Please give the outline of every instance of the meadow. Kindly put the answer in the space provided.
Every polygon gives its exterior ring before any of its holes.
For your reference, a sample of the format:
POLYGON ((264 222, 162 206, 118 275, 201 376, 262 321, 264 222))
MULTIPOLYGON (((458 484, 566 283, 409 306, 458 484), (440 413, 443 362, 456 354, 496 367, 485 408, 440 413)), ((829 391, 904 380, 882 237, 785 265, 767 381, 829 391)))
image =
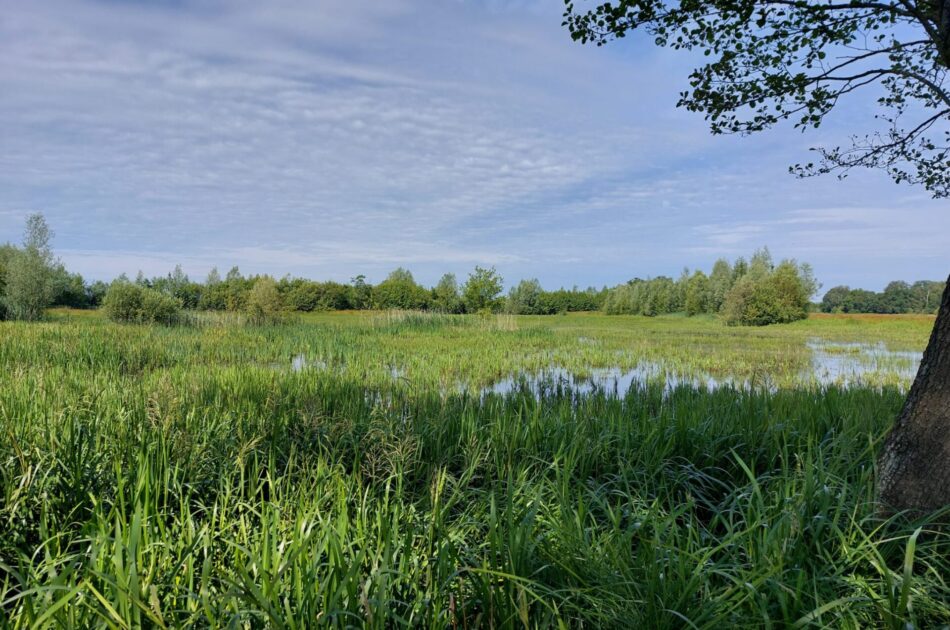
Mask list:
POLYGON ((874 499, 875 453, 899 409, 934 320, 926 316, 815 316, 797 323, 759 328, 727 327, 713 317, 553 316, 454 316, 368 312, 311 314, 279 326, 254 327, 223 315, 194 315, 187 326, 114 325, 95 312, 55 311, 42 323, 0 322, 0 619, 6 628, 244 627, 479 627, 696 628, 751 627, 926 628, 950 625, 950 538, 945 515, 882 515, 874 499))

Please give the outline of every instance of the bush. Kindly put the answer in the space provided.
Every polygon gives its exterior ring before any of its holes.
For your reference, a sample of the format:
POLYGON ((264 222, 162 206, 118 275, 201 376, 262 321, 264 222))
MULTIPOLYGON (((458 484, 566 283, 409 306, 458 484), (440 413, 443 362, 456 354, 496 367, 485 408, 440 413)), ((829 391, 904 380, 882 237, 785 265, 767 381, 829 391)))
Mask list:
POLYGON ((266 325, 282 323, 287 319, 283 301, 277 287, 277 283, 270 277, 262 276, 257 279, 247 296, 244 310, 251 325, 266 325))
POLYGON ((780 322, 780 316, 775 292, 767 279, 755 280, 748 278, 743 278, 727 293, 723 308, 723 317, 728 325, 739 325, 762 326, 780 322))
POLYGON ((154 323, 168 325, 177 323, 180 317, 181 303, 177 299, 154 290, 127 282, 115 282, 109 288, 106 293, 102 304, 108 318, 114 321, 126 323, 154 323))
POLYGON ((807 318, 809 289, 796 267, 792 263, 783 262, 772 273, 759 277, 746 276, 740 279, 727 295, 723 307, 723 315, 727 324, 760 326, 778 323, 786 323, 807 318))
POLYGON ((382 282, 373 289, 373 298, 376 308, 383 309, 414 310, 424 310, 430 306, 430 294, 426 289, 416 283, 411 273, 407 269, 399 268, 394 271, 382 282))

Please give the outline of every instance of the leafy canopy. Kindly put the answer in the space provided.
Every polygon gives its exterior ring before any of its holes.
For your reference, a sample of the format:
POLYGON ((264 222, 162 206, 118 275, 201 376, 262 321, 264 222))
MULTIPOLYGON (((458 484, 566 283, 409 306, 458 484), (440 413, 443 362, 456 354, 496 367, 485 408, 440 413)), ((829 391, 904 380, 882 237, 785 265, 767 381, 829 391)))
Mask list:
POLYGON ((502 304, 500 297, 503 287, 503 280, 494 267, 486 268, 476 266, 474 271, 470 273, 462 291, 462 297, 465 310, 470 313, 487 312, 496 312, 501 308, 502 304))
POLYGON ((573 0, 566 0, 565 23, 575 41, 602 45, 638 29, 650 33, 658 46, 701 51, 709 61, 690 72, 689 89, 681 93, 678 105, 705 115, 713 133, 752 133, 789 119, 797 128, 817 128, 841 100, 859 92, 877 100, 882 128, 852 138, 851 146, 818 148, 819 162, 793 166, 790 170, 801 176, 835 172, 843 177, 852 167, 884 168, 895 181, 921 184, 936 197, 950 197, 950 90, 946 76, 950 67, 950 0, 638 0, 609 1, 587 11, 576 11, 573 0))

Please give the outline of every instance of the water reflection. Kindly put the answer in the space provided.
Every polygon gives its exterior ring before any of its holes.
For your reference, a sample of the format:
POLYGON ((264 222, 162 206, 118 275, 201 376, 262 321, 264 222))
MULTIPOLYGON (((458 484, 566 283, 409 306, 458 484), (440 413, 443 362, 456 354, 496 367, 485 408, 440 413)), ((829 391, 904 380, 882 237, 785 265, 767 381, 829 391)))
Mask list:
POLYGON ((889 350, 883 342, 873 343, 849 342, 830 342, 818 338, 810 339, 805 343, 812 353, 811 370, 801 375, 805 382, 812 381, 824 385, 837 385, 846 386, 867 384, 871 376, 890 376, 905 388, 914 379, 922 357, 921 352, 889 350))
MULTIPOLYGON (((622 397, 632 389, 651 385, 661 385, 666 393, 682 386, 713 391, 722 387, 775 390, 780 375, 766 375, 755 382, 733 376, 714 377, 708 373, 675 371, 657 361, 642 361, 632 369, 614 367, 591 369, 581 374, 556 365, 539 371, 513 374, 480 389, 481 396, 526 392, 538 397, 545 395, 578 395, 601 394, 611 397, 622 397)), ((890 384, 905 390, 913 380, 922 356, 919 352, 889 350, 884 343, 833 342, 813 337, 804 343, 811 354, 810 366, 790 379, 780 381, 786 386, 853 386, 890 384)), ((293 372, 329 369, 326 361, 310 359, 302 353, 291 357, 290 368, 293 372)), ((387 369, 392 380, 409 380, 403 367, 388 363, 387 369)), ((468 389, 467 383, 458 383, 454 390, 460 392, 468 389)))
POLYGON ((640 387, 652 384, 661 384, 667 393, 680 386, 687 386, 697 389, 706 389, 711 391, 727 385, 742 387, 744 383, 737 384, 732 380, 721 380, 705 374, 687 377, 673 372, 654 362, 642 362, 633 369, 609 368, 594 369, 583 375, 575 374, 563 368, 555 367, 536 373, 510 376, 482 389, 482 395, 497 394, 502 395, 514 392, 529 392, 539 396, 546 394, 571 393, 575 395, 583 395, 599 393, 609 396, 622 397, 633 387, 640 387))

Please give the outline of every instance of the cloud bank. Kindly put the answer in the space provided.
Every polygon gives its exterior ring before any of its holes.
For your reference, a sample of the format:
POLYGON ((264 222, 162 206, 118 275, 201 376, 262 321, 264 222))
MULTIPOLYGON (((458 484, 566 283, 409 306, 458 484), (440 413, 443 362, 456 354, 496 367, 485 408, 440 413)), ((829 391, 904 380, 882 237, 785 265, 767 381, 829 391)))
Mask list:
MULTIPOLYGON (((107 278, 125 272, 163 273, 179 263, 197 277, 212 266, 344 280, 361 272, 378 281, 395 265, 409 266, 422 281, 433 282, 445 270, 462 274, 476 264, 495 264, 508 279, 536 276, 547 286, 617 283, 634 275, 677 274, 683 264, 708 268, 717 255, 733 256, 767 244, 776 255, 810 260, 826 286, 841 283, 878 288, 891 278, 943 277, 950 268, 950 207, 870 172, 845 179, 794 180, 786 165, 803 159, 811 138, 783 129, 752 138, 711 138, 700 118, 672 109, 690 60, 637 43, 599 50, 574 45, 560 26, 561 2, 330 1, 30 2, 0 1, 0 240, 17 240, 26 212, 42 210, 57 233, 56 247, 69 266, 91 277, 107 278)), ((837 117, 842 123, 860 124, 866 112, 853 108, 837 117)), ((824 132, 840 139, 854 128, 832 126, 824 132)))

